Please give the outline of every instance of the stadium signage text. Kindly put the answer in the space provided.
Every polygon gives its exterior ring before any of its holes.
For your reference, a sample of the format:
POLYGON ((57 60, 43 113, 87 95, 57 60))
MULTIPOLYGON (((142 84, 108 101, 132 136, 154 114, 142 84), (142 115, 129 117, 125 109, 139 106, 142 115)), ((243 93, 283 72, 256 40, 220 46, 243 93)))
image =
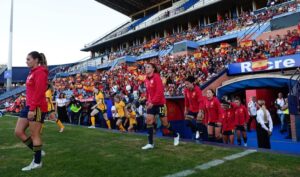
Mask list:
MULTIPOLYGON (((289 68, 296 67, 300 66, 300 54, 296 54, 294 55, 286 56, 273 58, 269 58, 267 68, 263 70, 258 70, 261 71, 268 71, 272 70, 289 68)), ((255 72, 259 71, 257 70, 254 71, 252 67, 252 62, 245 62, 241 63, 234 63, 229 65, 228 68, 228 74, 231 75, 242 74, 255 72)))

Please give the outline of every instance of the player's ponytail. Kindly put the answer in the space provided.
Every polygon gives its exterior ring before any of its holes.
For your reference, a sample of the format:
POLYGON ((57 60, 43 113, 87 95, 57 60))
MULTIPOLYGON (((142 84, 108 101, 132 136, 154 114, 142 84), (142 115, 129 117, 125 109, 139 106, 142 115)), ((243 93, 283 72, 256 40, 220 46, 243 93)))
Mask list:
POLYGON ((40 57, 39 64, 47 68, 47 61, 45 55, 42 53, 40 53, 40 57))
POLYGON ((45 66, 43 67, 47 68, 47 61, 45 55, 42 53, 40 53, 36 51, 33 51, 28 54, 28 55, 32 56, 33 59, 37 59, 38 60, 38 64, 41 66, 45 66))

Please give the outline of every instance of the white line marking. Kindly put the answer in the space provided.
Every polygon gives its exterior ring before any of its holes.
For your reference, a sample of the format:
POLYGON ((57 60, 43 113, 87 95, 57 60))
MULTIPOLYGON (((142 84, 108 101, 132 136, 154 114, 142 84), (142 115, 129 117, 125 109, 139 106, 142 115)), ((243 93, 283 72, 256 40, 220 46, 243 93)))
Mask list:
POLYGON ((223 159, 228 161, 237 159, 238 158, 245 156, 249 154, 257 152, 257 150, 253 150, 249 149, 250 150, 247 150, 243 152, 231 155, 223 158, 223 159))
POLYGON ((239 153, 233 154, 225 157, 221 160, 222 159, 216 159, 195 167, 192 169, 185 170, 180 172, 165 176, 166 177, 184 177, 188 176, 192 174, 195 174, 197 170, 206 170, 213 167, 220 165, 226 162, 227 161, 229 161, 237 159, 253 153, 257 152, 257 150, 250 149, 239 153))
POLYGON ((226 161, 222 160, 216 159, 218 160, 213 160, 201 165, 195 167, 195 169, 200 170, 205 170, 215 166, 217 166, 224 163, 226 161))
POLYGON ((164 176, 167 177, 185 177, 195 173, 197 172, 194 170, 184 170, 186 171, 182 171, 171 175, 164 176))

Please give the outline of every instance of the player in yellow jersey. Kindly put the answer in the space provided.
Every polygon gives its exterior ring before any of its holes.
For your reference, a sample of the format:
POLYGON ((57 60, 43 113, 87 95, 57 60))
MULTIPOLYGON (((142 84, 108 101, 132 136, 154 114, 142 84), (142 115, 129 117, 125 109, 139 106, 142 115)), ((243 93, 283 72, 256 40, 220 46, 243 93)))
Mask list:
POLYGON ((60 128, 59 132, 61 133, 63 132, 65 127, 64 126, 60 120, 56 117, 55 110, 52 100, 53 98, 52 88, 50 84, 48 84, 48 88, 45 94, 46 94, 46 99, 48 106, 48 116, 49 120, 51 120, 55 121, 59 128, 60 128))
POLYGON ((122 101, 120 96, 118 95, 117 94, 114 98, 114 104, 117 114, 118 115, 116 124, 118 127, 120 131, 125 132, 126 130, 123 125, 123 119, 127 118, 125 116, 125 103, 122 101))
POLYGON ((90 109, 94 110, 91 112, 91 121, 92 125, 89 127, 87 128, 95 128, 95 115, 98 115, 96 114, 101 113, 103 117, 106 121, 108 129, 111 129, 111 125, 110 121, 107 116, 107 107, 104 100, 104 94, 100 91, 98 89, 94 88, 94 93, 95 99, 97 104, 95 105, 90 109))
POLYGON ((128 106, 127 104, 125 111, 127 119, 129 119, 129 125, 128 130, 129 132, 133 132, 136 131, 137 125, 136 116, 136 112, 132 110, 131 104, 129 104, 128 106))

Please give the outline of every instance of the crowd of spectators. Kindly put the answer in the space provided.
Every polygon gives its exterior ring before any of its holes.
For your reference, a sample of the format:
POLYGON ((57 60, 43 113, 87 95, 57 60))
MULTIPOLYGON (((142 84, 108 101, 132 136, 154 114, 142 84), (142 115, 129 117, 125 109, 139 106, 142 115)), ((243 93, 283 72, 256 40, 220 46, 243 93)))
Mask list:
POLYGON ((284 36, 271 36, 266 40, 254 41, 246 41, 238 46, 233 46, 224 42, 218 47, 216 48, 204 46, 200 47, 193 53, 187 55, 177 56, 170 55, 159 58, 154 58, 144 61, 140 61, 130 65, 123 63, 111 70, 98 71, 94 73, 88 73, 78 74, 75 76, 71 76, 64 78, 58 78, 54 80, 54 85, 56 90, 65 92, 68 97, 72 95, 80 99, 87 99, 93 96, 93 87, 98 86, 108 97, 117 93, 121 93, 127 96, 130 93, 137 98, 144 93, 144 88, 143 81, 145 76, 144 71, 144 64, 150 62, 159 66, 162 79, 166 87, 165 92, 165 96, 181 96, 184 85, 184 78, 188 75, 192 75, 197 79, 196 84, 201 85, 225 69, 228 64, 235 62, 239 62, 250 61, 254 59, 265 59, 271 57, 277 57, 287 55, 291 55, 299 52, 300 38, 298 31, 296 29, 292 31, 288 31, 284 36))
MULTIPOLYGON (((238 17, 230 18, 227 16, 222 17, 218 16, 217 22, 213 24, 210 24, 206 26, 197 27, 196 29, 198 33, 198 35, 202 33, 204 35, 211 37, 221 36, 228 32, 248 26, 253 24, 257 22, 262 22, 268 20, 274 16, 287 12, 296 10, 297 6, 295 2, 288 5, 281 6, 279 5, 283 3, 291 0, 271 0, 267 2, 267 7, 260 10, 259 13, 255 14, 252 12, 242 12, 238 17), (218 22, 222 21, 222 23, 218 22)), ((175 15, 184 11, 185 9, 180 8, 176 8, 165 12, 161 15, 151 20, 150 24, 160 21, 164 19, 175 15)), ((126 28, 118 32, 112 34, 105 39, 107 39, 122 35, 128 32, 129 28, 126 28)), ((136 28, 130 28, 130 30, 140 29, 135 27, 136 28)), ((150 23, 146 21, 145 23, 150 23)))
POLYGON ((130 47, 109 53, 109 59, 111 60, 127 55, 133 55, 138 56, 146 52, 157 50, 161 50, 165 49, 176 42, 184 40, 199 41, 197 40, 213 38, 225 35, 229 32, 239 30, 243 28, 251 26, 254 24, 265 22, 269 20, 273 17, 287 12, 295 11, 297 8, 297 3, 291 3, 287 5, 281 6, 273 6, 287 1, 286 0, 282 1, 270 1, 271 6, 262 10, 257 13, 251 12, 243 12, 236 18, 231 18, 227 15, 222 16, 218 16, 218 20, 214 23, 199 27, 197 26, 191 29, 185 30, 180 32, 176 32, 165 37, 159 38, 159 37, 143 43, 140 45, 134 45, 130 47))
MULTIPOLYGON (((124 63, 116 67, 112 70, 104 70, 93 73, 84 73, 53 80, 53 84, 57 94, 64 93, 68 99, 73 95, 80 100, 93 100, 93 91, 95 87, 102 90, 107 98, 117 94, 122 94, 128 103, 135 101, 145 97, 145 89, 143 81, 145 78, 144 65, 150 62, 159 66, 163 82, 165 85, 165 96, 182 96, 182 92, 184 87, 184 78, 188 75, 192 75, 197 78, 196 83, 201 85, 210 80, 219 73, 226 68, 227 65, 234 62, 239 62, 250 61, 254 59, 263 59, 271 57, 276 57, 295 54, 300 52, 300 36, 296 29, 287 33, 282 36, 269 36, 266 40, 252 41, 246 41, 243 45, 242 43, 238 46, 233 46, 223 42, 219 47, 215 48, 206 46, 199 47, 195 52, 187 55, 177 56, 170 55, 160 58, 154 58, 147 60, 137 62, 131 65, 124 63)), ((1 100, 2 104, 6 102, 12 104, 13 99, 1 100)), ((0 91, 4 89, 3 86, 0 91)))

